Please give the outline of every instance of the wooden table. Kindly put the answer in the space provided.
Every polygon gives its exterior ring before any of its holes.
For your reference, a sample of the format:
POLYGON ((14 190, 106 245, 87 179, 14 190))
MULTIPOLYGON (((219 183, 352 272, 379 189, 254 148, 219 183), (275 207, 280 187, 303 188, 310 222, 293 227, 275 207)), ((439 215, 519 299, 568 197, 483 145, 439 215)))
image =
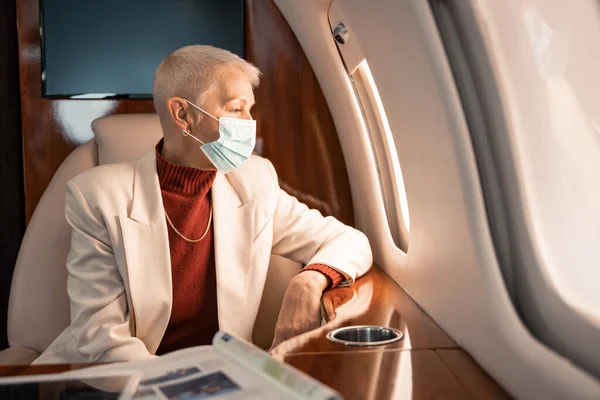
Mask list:
POLYGON ((509 395, 483 371, 471 357, 465 352, 381 269, 375 267, 351 287, 335 289, 324 294, 323 302, 328 322, 318 329, 286 341, 277 352, 284 361, 316 378, 339 391, 348 399, 510 399, 509 395), (404 339, 394 344, 374 347, 353 347, 331 342, 325 336, 330 330, 349 325, 375 325, 396 328, 404 333, 404 339))
MULTIPOLYGON (((328 322, 318 329, 288 340, 277 349, 275 356, 312 376, 338 391, 348 400, 361 399, 509 399, 508 394, 489 377, 468 354, 463 351, 436 323, 423 312, 401 288, 379 268, 375 267, 350 288, 337 288, 324 294, 324 306, 328 322), (326 333, 335 328, 348 325, 383 325, 401 330, 405 336, 403 340, 391 345, 376 347, 352 347, 331 342, 325 338, 326 333)), ((84 367, 88 365, 50 365, 46 366, 0 366, 0 375, 5 376, 61 372, 84 367)))

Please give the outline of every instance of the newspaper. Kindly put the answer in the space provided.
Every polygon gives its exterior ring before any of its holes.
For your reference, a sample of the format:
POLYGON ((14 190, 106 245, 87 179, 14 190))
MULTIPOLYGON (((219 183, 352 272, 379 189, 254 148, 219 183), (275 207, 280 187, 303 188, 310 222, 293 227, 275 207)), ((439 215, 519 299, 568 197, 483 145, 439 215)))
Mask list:
MULTIPOLYGON (((294 399, 329 400, 342 399, 341 395, 313 378, 292 367, 269 356, 268 353, 249 343, 223 332, 218 332, 213 339, 213 346, 199 346, 176 351, 162 356, 157 360, 120 363, 86 369, 87 376, 94 372, 110 371, 141 371, 142 377, 133 399, 140 400, 168 399, 173 400, 212 399, 294 399)), ((78 374, 78 370, 68 374, 78 374)))

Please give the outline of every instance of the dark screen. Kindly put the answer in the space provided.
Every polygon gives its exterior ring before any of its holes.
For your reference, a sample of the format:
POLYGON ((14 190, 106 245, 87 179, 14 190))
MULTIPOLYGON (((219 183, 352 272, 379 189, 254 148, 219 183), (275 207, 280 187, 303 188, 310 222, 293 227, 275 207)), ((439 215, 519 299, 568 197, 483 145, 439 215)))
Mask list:
POLYGON ((166 56, 178 48, 192 44, 207 44, 226 49, 243 57, 244 40, 243 9, 243 0, 94 0, 90 1, 72 0, 41 0, 43 91, 44 97, 68 97, 81 94, 91 97, 102 97, 106 94, 111 95, 150 98, 155 69, 166 56))

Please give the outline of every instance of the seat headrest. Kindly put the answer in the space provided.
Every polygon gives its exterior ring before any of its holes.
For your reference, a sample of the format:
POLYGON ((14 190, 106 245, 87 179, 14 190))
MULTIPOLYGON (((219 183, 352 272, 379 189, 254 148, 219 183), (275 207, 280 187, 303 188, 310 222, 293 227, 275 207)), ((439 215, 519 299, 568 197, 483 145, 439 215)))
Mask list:
POLYGON ((100 165, 124 161, 140 157, 151 150, 156 145, 163 135, 159 119, 157 114, 119 114, 101 117, 92 122, 92 128, 98 148, 98 161, 100 165))

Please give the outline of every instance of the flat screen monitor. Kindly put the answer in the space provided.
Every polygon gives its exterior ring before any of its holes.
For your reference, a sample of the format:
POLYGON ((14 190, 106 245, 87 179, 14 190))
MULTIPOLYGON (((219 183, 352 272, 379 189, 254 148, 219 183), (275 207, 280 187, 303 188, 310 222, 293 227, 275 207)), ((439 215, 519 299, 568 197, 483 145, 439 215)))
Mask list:
POLYGON ((244 57, 244 0, 100 0, 85 1, 77 0, 40 0, 42 50, 42 93, 45 98, 152 98, 152 84, 156 68, 165 57, 178 48, 193 44, 207 44, 225 49, 244 57))

